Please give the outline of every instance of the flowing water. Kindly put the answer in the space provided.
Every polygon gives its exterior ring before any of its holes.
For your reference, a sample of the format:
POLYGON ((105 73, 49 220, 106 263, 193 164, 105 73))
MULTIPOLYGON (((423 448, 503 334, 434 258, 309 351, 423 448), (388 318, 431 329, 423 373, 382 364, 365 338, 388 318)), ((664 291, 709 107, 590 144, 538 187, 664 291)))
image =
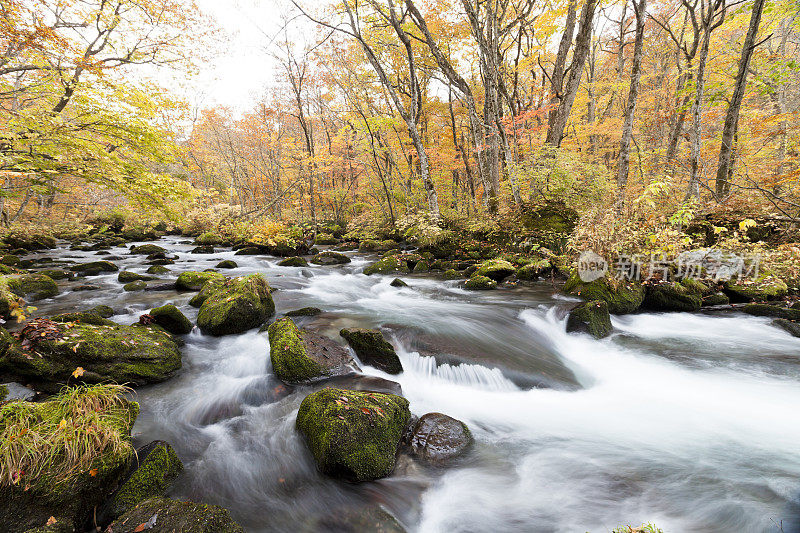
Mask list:
MULTIPOLYGON (((770 326, 768 320, 741 315, 639 314, 614 319, 615 335, 602 341, 565 333, 565 314, 571 303, 548 284, 489 292, 467 292, 455 282, 406 275, 411 288, 391 288, 391 276, 365 276, 360 272, 372 257, 351 253, 352 263, 338 267, 279 268, 277 258, 241 256, 225 251, 209 255, 189 255, 190 246, 172 238, 157 242, 179 256, 172 271, 202 270, 230 257, 240 264, 226 275, 263 274, 272 285, 278 314, 304 306, 319 306, 325 313, 297 322, 336 338, 341 327, 382 327, 399 352, 405 372, 393 377, 367 366, 364 373, 399 381, 413 413, 442 412, 467 422, 477 441, 469 453, 447 468, 432 468, 402 459, 393 477, 354 486, 322 477, 293 426, 297 409, 311 387, 286 388, 271 373, 267 335, 255 331, 217 339, 195 331, 186 338, 181 372, 172 380, 136 391, 143 410, 134 428, 137 445, 159 438, 171 442, 187 468, 173 488, 173 496, 222 505, 250 532, 295 532, 333 512, 381 504, 413 532, 604 532, 620 525, 653 522, 668 532, 800 532, 800 340, 770 326)), ((172 301, 194 320, 197 311, 186 304, 193 294, 172 291, 124 293, 114 274, 62 283, 63 294, 39 306, 44 314, 106 304, 122 313, 112 319, 130 324, 151 307, 172 301), (86 282, 102 286, 93 292, 70 292, 70 288, 86 282)), ((117 248, 120 268, 144 273, 143 260, 117 248)), ((93 252, 58 251, 59 259, 97 260, 93 252)))

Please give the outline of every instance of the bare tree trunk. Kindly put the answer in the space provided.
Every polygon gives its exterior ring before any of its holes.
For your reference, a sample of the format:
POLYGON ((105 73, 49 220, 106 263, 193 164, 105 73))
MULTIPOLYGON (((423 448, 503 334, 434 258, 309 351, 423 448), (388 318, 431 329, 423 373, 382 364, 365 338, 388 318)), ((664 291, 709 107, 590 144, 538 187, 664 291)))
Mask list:
POLYGON ((582 9, 580 17, 581 21, 575 43, 575 48, 570 69, 570 74, 564 92, 563 97, 560 101, 555 117, 547 134, 546 143, 559 148, 564 132, 577 92, 582 76, 583 66, 589 51, 592 26, 597 0, 587 0, 582 9))
POLYGON ((707 27, 703 32, 700 54, 697 68, 696 83, 693 106, 692 107, 692 128, 690 162, 690 172, 689 183, 687 193, 687 198, 693 198, 698 199, 700 195, 700 167, 700 152, 702 148, 702 102, 704 93, 705 71, 710 43, 710 29, 707 27))
POLYGON ((558 113, 558 106, 563 97, 562 93, 563 87, 563 80, 566 69, 566 62, 567 56, 572 44, 576 21, 576 0, 569 0, 568 9, 565 23, 565 27, 559 45, 550 79, 551 83, 550 90, 551 97, 550 102, 551 109, 548 115, 548 125, 551 129, 558 113))
POLYGON ((637 21, 633 61, 631 69, 631 81, 621 137, 617 181, 618 190, 617 205, 619 210, 623 206, 625 191, 627 186, 629 166, 630 144, 640 83, 642 55, 646 14, 646 0, 638 0, 638 3, 633 3, 637 21))
POLYGON ((749 67, 756 44, 755 43, 764 6, 766 0, 755 0, 753 5, 750 23, 744 42, 733 94, 728 109, 724 125, 715 186, 717 201, 729 194, 730 188, 729 177, 732 173, 734 154, 734 139, 737 133, 740 110, 746 87, 749 67))

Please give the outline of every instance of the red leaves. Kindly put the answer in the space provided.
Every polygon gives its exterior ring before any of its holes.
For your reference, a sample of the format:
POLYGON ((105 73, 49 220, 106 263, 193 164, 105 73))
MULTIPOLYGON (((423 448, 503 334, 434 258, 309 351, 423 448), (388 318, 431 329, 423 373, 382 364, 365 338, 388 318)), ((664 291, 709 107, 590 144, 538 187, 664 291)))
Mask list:
POLYGON ((154 323, 155 319, 152 315, 148 314, 144 314, 139 317, 139 323, 143 325, 149 325, 154 323))

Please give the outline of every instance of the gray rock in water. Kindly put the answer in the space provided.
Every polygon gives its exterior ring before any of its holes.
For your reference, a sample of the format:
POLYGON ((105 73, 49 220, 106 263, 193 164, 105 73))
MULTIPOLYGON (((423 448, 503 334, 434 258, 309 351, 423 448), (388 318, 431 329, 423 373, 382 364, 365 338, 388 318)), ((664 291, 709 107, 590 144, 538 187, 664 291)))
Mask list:
POLYGON ((448 461, 465 453, 473 442, 473 438, 468 427, 461 421, 440 413, 428 413, 418 420, 411 435, 409 446, 413 455, 432 463, 440 464, 448 461))
MULTIPOLYGON (((5 388, 6 394, 4 398, 0 398, 0 400, 6 401, 17 400, 32 401, 35 397, 37 393, 33 390, 18 383, 14 382, 10 382, 8 383, 0 384, 0 392, 5 388)), ((0 396, 2 396, 1 392, 0 396)))

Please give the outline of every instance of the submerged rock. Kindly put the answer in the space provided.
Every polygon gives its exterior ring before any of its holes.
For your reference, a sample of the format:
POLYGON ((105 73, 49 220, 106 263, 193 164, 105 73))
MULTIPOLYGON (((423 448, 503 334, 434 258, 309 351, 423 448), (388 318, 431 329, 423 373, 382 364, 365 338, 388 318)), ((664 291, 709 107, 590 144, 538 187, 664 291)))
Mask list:
POLYGON ((489 278, 497 282, 499 282, 515 273, 517 269, 508 261, 500 259, 493 259, 481 263, 475 273, 477 276, 481 276, 489 278))
POLYGON ((213 272, 188 271, 186 272, 182 272, 178 277, 175 286, 177 290, 194 291, 200 291, 207 282, 212 279, 223 279, 224 277, 221 273, 213 272))
POLYGON ((109 526, 107 532, 120 533, 158 532, 173 533, 244 533, 243 529, 232 518, 227 510, 218 506, 189 502, 181 502, 164 498, 152 498, 137 505, 132 509, 121 516, 109 526), (141 525, 153 524, 147 530, 141 525))
POLYGON ((216 336, 240 333, 260 326, 270 317, 274 314, 275 308, 268 283, 260 274, 230 279, 214 279, 205 285, 199 296, 203 295, 197 319, 197 324, 203 332, 216 336))
POLYGON ((346 533, 407 533, 405 528, 399 523, 397 519, 378 505, 372 504, 365 507, 361 506, 347 509, 337 508, 311 520, 301 531, 301 533, 321 533, 325 532, 346 533))
POLYGON ((352 481, 364 481, 378 479, 389 475, 394 469, 397 451, 403 431, 411 417, 407 399, 395 395, 327 388, 311 394, 304 399, 298 411, 296 427, 303 435, 321 471, 327 475, 352 481))
POLYGON ((693 312, 700 309, 702 305, 702 299, 700 295, 680 283, 674 282, 649 282, 645 284, 646 290, 643 306, 648 309, 658 311, 693 312))
POLYGON ((465 288, 471 290, 485 290, 496 289, 497 285, 497 282, 488 277, 479 275, 474 273, 465 283, 465 288))
POLYGON ((365 364, 372 366, 389 374, 400 374, 403 370, 400 360, 391 344, 385 340, 380 331, 360 328, 345 328, 340 331, 340 335, 344 338, 353 349, 360 360, 365 364))
POLYGON ((29 300, 35 301, 56 296, 59 292, 58 286, 54 280, 47 276, 42 274, 26 274, 19 276, 12 276, 8 277, 8 286, 12 293, 29 300))
POLYGON ((424 415, 416 422, 410 437, 409 447, 412 454, 430 463, 441 464, 461 455, 466 452, 473 442, 473 437, 468 427, 461 421, 440 413, 429 413, 424 415))
POLYGON ((167 304, 160 307, 153 308, 148 314, 153 317, 154 323, 162 327, 170 333, 178 335, 191 333, 193 326, 191 321, 173 304, 167 304))
POLYGON ((565 293, 580 297, 586 301, 598 300, 606 302, 608 306, 608 311, 612 314, 626 314, 634 312, 642 305, 645 295, 645 289, 640 283, 615 279, 606 277, 590 282, 583 282, 576 272, 571 277, 563 287, 565 293))
POLYGON ((323 311, 321 309, 314 307, 305 307, 299 309, 293 310, 286 313, 285 312, 285 316, 291 317, 310 316, 320 315, 323 311))
POLYGON ((310 262, 319 265, 336 265, 350 263, 351 259, 345 255, 339 252, 329 251, 325 251, 313 256, 310 262))
POLYGON ((581 332, 588 333, 596 338, 604 338, 611 334, 613 328, 611 323, 607 303, 602 301, 596 300, 581 304, 571 310, 568 317, 566 328, 566 332, 581 332))
POLYGON ((292 267, 308 267, 308 262, 302 257, 296 256, 298 257, 289 257, 280 261, 277 266, 292 267))
POLYGON ((344 375, 350 373, 355 365, 347 350, 330 339, 321 335, 300 330, 289 317, 276 321, 268 327, 270 346, 270 357, 274 373, 282 381, 289 384, 309 383, 323 378, 344 375))
POLYGON ((151 498, 163 496, 173 481, 183 469, 183 465, 173 449, 166 441, 154 441, 136 450, 135 456, 123 477, 120 485, 103 505, 98 514, 98 524, 106 525, 118 517, 132 509, 139 503, 151 498))
POLYGON ((176 343, 165 333, 147 328, 119 325, 110 323, 90 324, 79 322, 57 322, 45 319, 32 320, 19 332, 19 341, 9 339, 1 343, 0 371, 30 381, 56 385, 74 380, 73 373, 78 367, 82 368, 79 381, 90 383, 110 381, 122 384, 141 385, 163 381, 168 378, 181 367, 181 355, 176 343))

